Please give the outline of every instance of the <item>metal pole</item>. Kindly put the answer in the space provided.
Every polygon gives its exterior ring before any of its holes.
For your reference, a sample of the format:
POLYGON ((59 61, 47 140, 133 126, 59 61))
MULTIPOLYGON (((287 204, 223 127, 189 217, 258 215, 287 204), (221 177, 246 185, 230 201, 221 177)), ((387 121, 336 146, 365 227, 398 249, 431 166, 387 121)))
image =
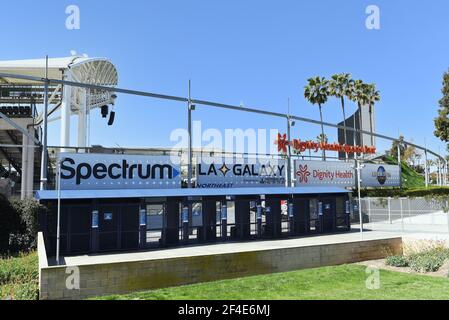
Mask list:
POLYGON ((57 204, 57 231, 56 252, 56 262, 58 266, 60 263, 60 223, 61 203, 61 185, 60 187, 61 179, 61 161, 62 160, 58 159, 57 166, 57 175, 58 173, 57 181, 57 199, 58 197, 57 204))
POLYGON ((193 173, 192 166, 193 159, 192 142, 192 112, 191 91, 191 80, 189 80, 188 85, 188 133, 189 137, 188 144, 188 188, 192 188, 192 177, 193 173))
POLYGON ((447 187, 447 180, 448 164, 446 159, 444 162, 444 186, 447 187))
MULTIPOLYGON (((288 146, 288 156, 287 169, 288 173, 287 174, 287 181, 288 187, 292 187, 292 162, 291 147, 289 143, 288 146)), ((290 108, 290 99, 288 99, 288 109, 287 126, 287 130, 288 140, 290 143, 291 139, 291 127, 290 108)))
POLYGON ((409 212, 409 219, 411 216, 411 201, 409 196, 408 198, 409 212))
POLYGON ((360 231, 362 238, 363 236, 363 216, 362 209, 361 190, 361 168, 360 163, 358 159, 357 155, 355 156, 357 175, 356 174, 357 178, 358 198, 359 212, 360 227, 360 231))
POLYGON ((398 149, 397 147, 398 155, 398 160, 399 174, 400 186, 402 186, 402 174, 401 157, 401 152, 400 143, 398 143, 398 149))
POLYGON ((400 198, 399 201, 400 199, 400 204, 401 220, 401 227, 403 233, 404 231, 404 225, 403 210, 403 205, 402 200, 404 199, 400 198))
POLYGON ((389 196, 388 201, 388 211, 389 223, 392 224, 391 209, 391 199, 389 196))
POLYGON ((371 198, 367 198, 366 200, 368 201, 368 209, 369 223, 371 223, 371 198))
POLYGON ((429 185, 428 168, 428 158, 427 151, 425 151, 425 186, 427 189, 429 185))
POLYGON ((44 100, 43 123, 43 127, 42 146, 41 159, 40 186, 40 190, 45 190, 47 186, 47 172, 48 162, 47 143, 48 113, 48 89, 49 85, 48 76, 48 54, 46 58, 45 84, 44 85, 44 100))

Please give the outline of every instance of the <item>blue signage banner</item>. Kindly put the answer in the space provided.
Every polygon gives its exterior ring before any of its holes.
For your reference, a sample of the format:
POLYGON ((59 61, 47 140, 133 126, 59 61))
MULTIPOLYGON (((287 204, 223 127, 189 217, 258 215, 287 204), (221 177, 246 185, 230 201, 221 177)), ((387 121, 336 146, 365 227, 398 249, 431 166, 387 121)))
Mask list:
POLYGON ((233 188, 256 187, 285 187, 287 170, 285 160, 277 159, 271 159, 231 158, 209 157, 202 157, 201 162, 197 166, 196 175, 198 188, 233 188))
POLYGON ((399 166, 391 165, 387 165, 365 164, 361 171, 361 185, 364 187, 400 187, 401 185, 400 171, 399 166))
POLYGON ((171 156, 158 156, 124 155, 110 154, 60 153, 59 158, 61 169, 61 190, 81 190, 116 189, 168 189, 181 188, 181 170, 179 165, 173 163, 171 156))

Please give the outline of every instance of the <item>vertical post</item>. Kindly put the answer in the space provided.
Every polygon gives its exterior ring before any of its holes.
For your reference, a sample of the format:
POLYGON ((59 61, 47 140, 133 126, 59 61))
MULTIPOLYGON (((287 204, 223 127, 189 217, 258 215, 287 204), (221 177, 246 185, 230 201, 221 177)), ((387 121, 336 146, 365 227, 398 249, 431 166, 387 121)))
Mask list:
POLYGON ((411 217, 411 201, 409 196, 408 198, 409 212, 409 217, 411 217))
POLYGON ((32 152, 29 147, 29 140, 27 135, 23 134, 22 153, 22 163, 21 184, 21 200, 23 200, 27 198, 27 194, 28 190, 27 191, 28 171, 28 152, 32 152))
POLYGON ((403 205, 402 200, 404 199, 400 198, 399 201, 400 199, 400 204, 401 220, 401 227, 403 233, 404 231, 404 225, 403 210, 403 205))
POLYGON ((227 238, 227 201, 226 199, 221 202, 221 236, 222 240, 226 240, 227 238))
POLYGON ((192 113, 191 92, 191 80, 189 80, 188 87, 188 133, 189 137, 188 144, 188 188, 192 188, 192 177, 193 173, 192 164, 193 160, 192 141, 192 113))
POLYGON ((400 185, 402 188, 402 173, 401 156, 401 152, 400 143, 399 141, 397 149, 398 153, 398 161, 399 173, 400 185))
POLYGON ((436 163, 437 169, 437 173, 436 171, 437 176, 436 180, 437 186, 440 186, 440 173, 439 158, 437 158, 436 163))
MULTIPOLYGON (((71 105, 71 101, 72 89, 69 85, 63 84, 63 99, 61 107, 61 130, 60 145, 63 147, 62 152, 66 152, 68 148, 64 148, 70 146, 70 127, 71 105)), ((67 70, 64 75, 65 81, 72 81, 70 70, 67 70)))
POLYGON ((360 228, 360 232, 363 237, 363 216, 362 209, 361 190, 361 169, 360 162, 357 155, 355 155, 356 168, 357 172, 356 176, 357 178, 358 199, 359 210, 360 228))
MULTIPOLYGON (((287 183, 289 188, 292 187, 292 162, 291 147, 289 143, 288 146, 288 153, 287 172, 287 183)), ((290 99, 288 99, 288 109, 287 126, 287 130, 288 140, 290 143, 291 139, 291 127, 290 108, 290 99)))
POLYGON ((389 223, 392 224, 391 209, 391 199, 392 198, 388 197, 388 215, 389 223))
MULTIPOLYGON (((27 158, 26 165, 27 165, 26 172, 26 183, 25 198, 31 198, 33 197, 34 187, 34 156, 35 154, 34 143, 32 139, 28 137, 26 137, 27 145, 28 152, 26 154, 27 158)), ((34 126, 29 126, 28 129, 28 133, 30 137, 34 137, 35 135, 35 130, 34 126)))
POLYGON ((40 183, 40 190, 45 190, 47 185, 47 171, 48 163, 47 142, 48 138, 47 134, 48 130, 47 131, 48 125, 48 91, 49 87, 48 74, 48 54, 46 57, 45 84, 44 82, 44 99, 43 122, 42 143, 41 160, 40 183))
POLYGON ((447 187, 447 181, 448 165, 447 160, 444 160, 444 186, 447 187))
MULTIPOLYGON (((79 111, 78 116, 78 147, 82 148, 86 148, 87 144, 87 112, 88 108, 87 99, 87 89, 81 89, 81 99, 79 111)), ((81 148, 81 152, 86 152, 86 150, 81 148)))
POLYGON ((60 225, 61 205, 61 184, 60 186, 61 180, 61 159, 58 159, 57 162, 57 229, 56 250, 56 262, 58 266, 60 263, 60 225))
POLYGON ((139 248, 143 249, 144 248, 146 247, 146 243, 147 223, 147 211, 144 204, 141 204, 141 207, 139 213, 139 248))
POLYGON ((371 223, 371 198, 367 198, 366 201, 368 201, 368 209, 369 223, 371 223))
POLYGON ((183 203, 182 212, 182 229, 183 239, 185 243, 187 243, 189 239, 189 218, 190 204, 186 204, 188 203, 184 204, 183 203))
POLYGON ((428 188, 429 184, 428 166, 428 159, 427 150, 425 150, 425 187, 428 188))
POLYGON ((262 236, 262 221, 263 217, 262 210, 262 206, 261 201, 263 200, 259 200, 259 201, 257 204, 256 211, 257 229, 257 234, 260 239, 262 236))

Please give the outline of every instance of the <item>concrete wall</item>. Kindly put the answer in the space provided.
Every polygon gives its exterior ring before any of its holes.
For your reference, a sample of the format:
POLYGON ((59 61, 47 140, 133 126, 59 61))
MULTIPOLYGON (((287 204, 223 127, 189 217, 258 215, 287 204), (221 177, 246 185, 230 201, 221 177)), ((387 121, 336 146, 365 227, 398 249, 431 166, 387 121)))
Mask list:
POLYGON ((402 238, 387 239, 291 248, 224 254, 156 260, 89 265, 79 266, 80 282, 80 290, 69 290, 65 287, 67 279, 73 270, 65 267, 48 267, 42 262, 40 269, 40 299, 82 299, 101 295, 120 294, 152 289, 248 276, 290 271, 302 269, 351 263, 384 258, 389 255, 402 253, 402 238))

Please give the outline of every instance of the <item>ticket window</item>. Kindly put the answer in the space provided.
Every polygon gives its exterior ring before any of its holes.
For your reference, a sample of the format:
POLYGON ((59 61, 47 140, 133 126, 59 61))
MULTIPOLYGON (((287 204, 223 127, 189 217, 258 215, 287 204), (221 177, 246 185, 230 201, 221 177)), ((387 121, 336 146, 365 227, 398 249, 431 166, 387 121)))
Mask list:
POLYGON ((278 238, 281 236, 282 226, 282 215, 281 200, 274 198, 267 198, 265 202, 266 223, 265 230, 265 236, 272 238, 278 238))
POLYGON ((336 216, 336 204, 335 199, 324 199, 320 202, 322 202, 322 212, 323 232, 325 233, 329 233, 335 231, 336 227, 335 228, 336 216))
MULTIPOLYGON (((304 235, 309 233, 311 228, 310 223, 311 217, 310 213, 311 211, 310 200, 308 199, 294 198, 292 204, 293 213, 292 234, 295 235, 304 235)), ((318 219, 318 217, 315 218, 318 219)))
POLYGON ((335 223, 337 231, 346 231, 350 230, 350 203, 348 197, 344 197, 342 196, 336 198, 336 223, 335 223))
POLYGON ((245 199, 236 199, 235 204, 235 227, 233 228, 232 237, 237 238, 244 240, 249 239, 251 235, 251 224, 250 201, 245 199))
POLYGON ((148 245, 159 244, 159 240, 162 235, 163 221, 165 212, 165 208, 164 204, 146 204, 146 228, 147 232, 146 237, 146 242, 148 245))
POLYGON ((322 208, 322 203, 319 202, 318 199, 310 199, 309 204, 309 232, 312 233, 320 233, 321 231, 321 216, 320 211, 322 208))
POLYGON ((220 218, 217 215, 217 201, 213 200, 206 200, 202 202, 202 229, 200 235, 200 240, 206 242, 216 240, 217 236, 217 222, 220 218))
POLYGON ((172 200, 167 200, 163 217, 163 224, 161 240, 162 245, 167 246, 175 245, 179 244, 180 236, 180 228, 182 220, 181 219, 181 202, 174 199, 172 200))

